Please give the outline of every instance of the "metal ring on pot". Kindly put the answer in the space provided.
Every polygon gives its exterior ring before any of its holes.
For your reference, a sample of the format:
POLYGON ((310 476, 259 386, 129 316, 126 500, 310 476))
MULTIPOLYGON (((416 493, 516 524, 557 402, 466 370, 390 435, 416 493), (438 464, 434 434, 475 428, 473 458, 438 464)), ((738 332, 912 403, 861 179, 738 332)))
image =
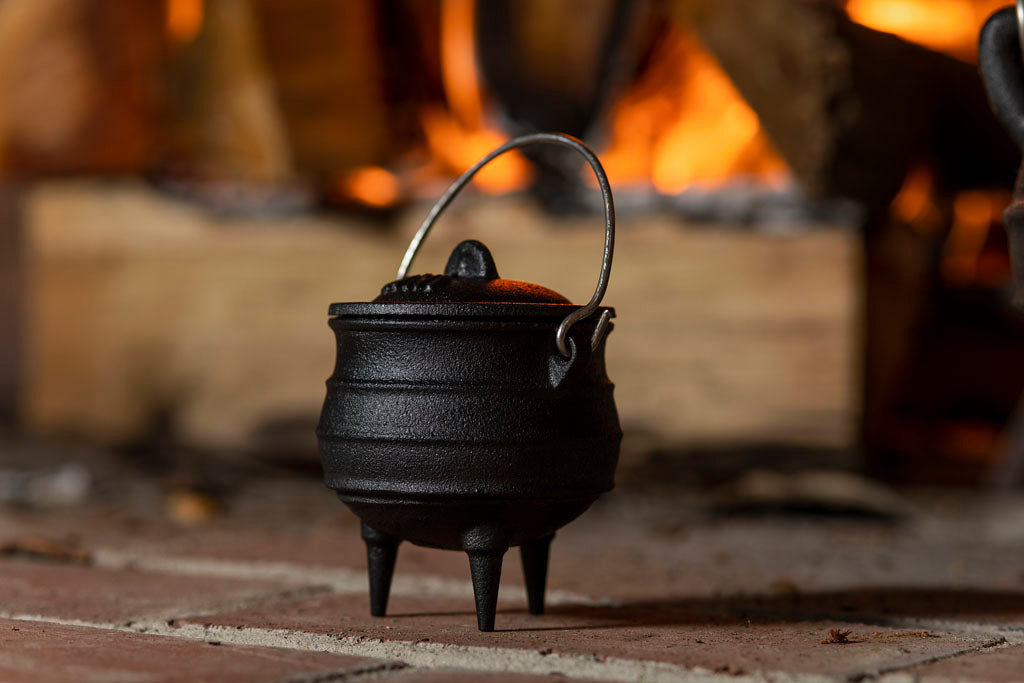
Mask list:
MULTIPOLYGON (((613 255, 615 224, 614 207, 610 185, 605 172, 596 154, 579 139, 562 133, 537 133, 511 139, 485 156, 455 180, 430 211, 408 247, 397 273, 397 280, 404 279, 421 244, 441 214, 480 169, 495 158, 513 149, 539 143, 548 143, 570 148, 581 154, 589 164, 596 176, 602 196, 605 216, 605 237, 602 266, 596 289, 589 303, 566 316, 557 328, 555 340, 559 352, 567 358, 572 355, 567 345, 568 331, 575 323, 591 315, 599 306, 607 289, 613 255)), ((609 326, 610 312, 606 310, 602 314, 591 339, 591 348, 597 348, 609 326)))

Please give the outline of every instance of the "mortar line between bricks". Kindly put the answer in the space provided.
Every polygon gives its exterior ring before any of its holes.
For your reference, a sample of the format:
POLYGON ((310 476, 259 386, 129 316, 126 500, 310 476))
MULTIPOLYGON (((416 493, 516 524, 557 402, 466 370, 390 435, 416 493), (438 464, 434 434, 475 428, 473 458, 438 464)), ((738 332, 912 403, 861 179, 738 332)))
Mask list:
POLYGON ((382 674, 387 674, 408 669, 408 666, 400 662, 383 662, 375 664, 333 671, 301 674, 283 679, 277 683, 330 683, 338 681, 350 682, 364 680, 379 680, 382 674))
POLYGON ((993 624, 985 624, 975 622, 933 619, 891 618, 883 618, 874 620, 863 620, 856 622, 846 619, 844 623, 864 623, 897 629, 914 629, 989 637, 1013 645, 1024 644, 1024 634, 1019 630, 993 624))
POLYGON ((963 656, 988 652, 993 649, 998 649, 1012 645, 1004 638, 1000 638, 990 642, 955 652, 934 655, 915 662, 910 662, 903 664, 897 664, 885 667, 881 667, 875 671, 868 673, 851 677, 849 680, 855 683, 861 681, 880 678, 888 675, 939 662, 955 659, 963 656))
POLYGON ((946 619, 883 617, 827 612, 808 612, 788 610, 743 610, 742 614, 753 614, 761 617, 826 621, 833 621, 852 625, 877 626, 886 628, 923 630, 989 637, 995 639, 1002 639, 1009 644, 1024 644, 1024 632, 1018 627, 1008 627, 994 624, 946 619))
POLYGON ((449 669, 476 672, 505 672, 539 675, 559 674, 568 678, 641 683, 840 683, 846 679, 840 677, 782 672, 755 672, 738 676, 717 673, 698 667, 691 668, 663 662, 610 657, 603 659, 585 655, 554 653, 544 655, 537 651, 508 648, 378 640, 347 636, 333 636, 280 629, 244 628, 190 624, 174 627, 162 622, 137 622, 130 625, 81 621, 25 614, 8 614, 0 612, 0 618, 99 629, 197 641, 214 641, 226 644, 321 652, 376 659, 385 663, 425 670, 449 669))
MULTIPOLYGON (((238 561, 208 558, 187 558, 140 554, 100 548, 92 552, 93 566, 105 569, 120 570, 128 569, 156 573, 205 577, 276 581, 293 584, 327 586, 335 593, 341 595, 360 595, 366 593, 368 584, 367 571, 344 567, 309 566, 282 562, 238 561)), ((428 574, 415 573, 394 576, 390 594, 410 597, 473 598, 472 581, 428 574)), ((557 589, 548 589, 545 602, 550 605, 614 606, 618 602, 557 589)), ((520 585, 507 585, 505 591, 517 590, 525 596, 525 588, 520 585)))

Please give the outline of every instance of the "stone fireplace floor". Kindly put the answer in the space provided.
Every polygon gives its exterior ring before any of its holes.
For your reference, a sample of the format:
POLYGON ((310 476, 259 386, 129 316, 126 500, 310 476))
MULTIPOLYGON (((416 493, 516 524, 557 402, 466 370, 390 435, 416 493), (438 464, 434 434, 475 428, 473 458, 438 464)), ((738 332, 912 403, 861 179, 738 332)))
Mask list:
POLYGON ((356 520, 315 481, 292 475, 240 483, 218 508, 195 505, 175 523, 154 500, 182 502, 158 488, 110 491, 88 504, 46 510, 0 507, 0 680, 7 681, 343 681, 535 681, 559 678, 617 681, 854 681, 1024 681, 1024 497, 937 490, 904 492, 910 512, 899 520, 848 515, 713 515, 697 491, 615 491, 557 536, 552 549, 547 615, 527 615, 517 550, 506 556, 496 633, 477 632, 466 558, 460 554, 402 545, 387 618, 369 617, 363 549, 356 520))

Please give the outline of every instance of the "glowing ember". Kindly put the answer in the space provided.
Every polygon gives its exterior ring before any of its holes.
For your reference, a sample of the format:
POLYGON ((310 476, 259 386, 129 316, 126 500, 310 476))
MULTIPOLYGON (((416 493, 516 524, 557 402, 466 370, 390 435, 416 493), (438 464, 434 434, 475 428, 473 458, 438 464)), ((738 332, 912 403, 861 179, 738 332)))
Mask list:
POLYGON ((975 283, 994 286, 1005 284, 1011 276, 1008 264, 1004 256, 994 259, 986 258, 986 247, 989 241, 991 231, 1001 231, 1000 220, 1002 212, 1010 200, 1009 193, 995 190, 983 191, 979 190, 960 193, 953 204, 954 222, 945 244, 942 261, 942 273, 948 282, 959 285, 975 283))
POLYGON ((890 208, 894 217, 921 233, 932 232, 942 226, 942 214, 935 202, 933 173, 929 167, 923 165, 911 169, 890 208))
MULTIPOLYGON (((952 203, 952 224, 944 242, 940 268, 944 281, 956 286, 976 285, 993 286, 1004 286, 1011 278, 1010 264, 1003 248, 992 248, 993 235, 1002 237, 1001 215, 1010 200, 1010 194, 1004 190, 976 190, 959 193, 952 203)), ((948 225, 948 203, 940 207, 933 171, 925 165, 912 168, 890 207, 892 216, 922 234, 932 233, 948 225)))
POLYGON ((204 11, 204 0, 167 0, 166 13, 166 28, 168 37, 173 41, 179 43, 186 43, 194 39, 198 34, 202 26, 204 11))
MULTIPOLYGON (((449 109, 431 108, 422 113, 421 120, 427 144, 435 159, 439 159, 450 172, 459 174, 509 137, 485 121, 483 100, 478 78, 474 47, 474 0, 444 0, 441 9, 441 55, 442 81, 449 109)), ((500 157, 479 172, 473 182, 478 188, 488 193, 505 193, 523 187, 529 179, 530 171, 528 163, 514 151, 500 157)))
POLYGON ((355 169, 339 181, 336 188, 342 196, 353 199, 369 206, 382 208, 395 203, 400 197, 400 189, 398 180, 393 174, 383 168, 369 166, 355 169))
POLYGON ((730 80, 711 56, 691 36, 674 27, 660 47, 651 67, 618 104, 612 114, 610 146, 601 154, 612 182, 619 185, 652 184, 661 193, 676 194, 692 185, 717 186, 738 175, 755 176, 771 183, 786 176, 786 166, 762 132, 757 116, 735 89, 730 80))
POLYGON ((846 6, 847 13, 853 21, 877 30, 896 34, 909 41, 973 62, 976 57, 976 45, 980 27, 991 13, 1008 3, 1003 0, 849 0, 846 6))

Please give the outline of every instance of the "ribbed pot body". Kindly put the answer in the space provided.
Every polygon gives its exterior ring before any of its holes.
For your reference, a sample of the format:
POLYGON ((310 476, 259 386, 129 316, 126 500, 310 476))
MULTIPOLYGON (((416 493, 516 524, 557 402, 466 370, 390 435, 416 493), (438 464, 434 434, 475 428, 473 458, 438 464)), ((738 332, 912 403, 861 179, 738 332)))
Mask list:
POLYGON ((612 489, 621 436, 611 385, 604 367, 604 341, 593 351, 589 343, 599 313, 573 326, 570 336, 573 358, 565 359, 555 350, 554 333, 559 321, 575 306, 548 304, 370 304, 334 304, 330 324, 337 339, 337 358, 317 431, 326 484, 370 526, 413 543, 454 549, 465 548, 482 529, 513 545, 544 536, 578 516, 603 492, 612 489))

